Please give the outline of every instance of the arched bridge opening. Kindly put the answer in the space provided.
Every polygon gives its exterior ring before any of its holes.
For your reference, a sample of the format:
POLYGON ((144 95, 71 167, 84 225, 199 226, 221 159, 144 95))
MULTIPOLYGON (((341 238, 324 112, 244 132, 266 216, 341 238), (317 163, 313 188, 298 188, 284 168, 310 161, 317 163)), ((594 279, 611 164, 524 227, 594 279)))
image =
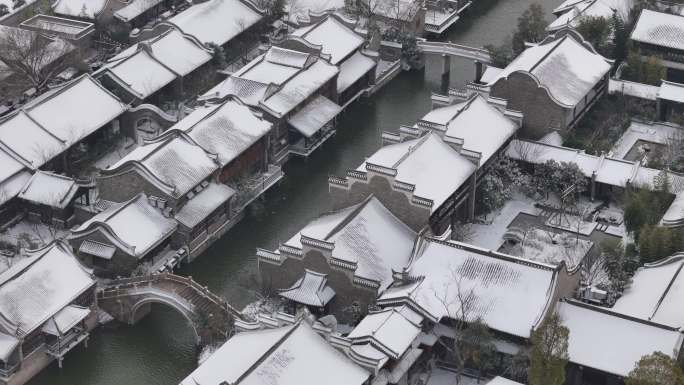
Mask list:
POLYGON ((197 339, 197 343, 202 346, 225 340, 231 335, 235 319, 242 319, 241 314, 223 299, 196 282, 190 277, 184 277, 168 273, 164 273, 145 276, 119 279, 110 282, 98 289, 98 303, 100 307, 121 322, 133 325, 148 314, 153 304, 161 304, 169 307, 180 313, 188 322, 191 326, 197 339))

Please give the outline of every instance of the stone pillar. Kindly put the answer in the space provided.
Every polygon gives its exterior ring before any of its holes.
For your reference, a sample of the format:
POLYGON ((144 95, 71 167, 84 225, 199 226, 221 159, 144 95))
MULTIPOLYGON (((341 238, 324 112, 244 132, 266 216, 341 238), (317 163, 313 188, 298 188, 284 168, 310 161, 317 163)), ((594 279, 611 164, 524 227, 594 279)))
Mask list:
POLYGON ((484 65, 482 62, 476 61, 474 62, 475 66, 475 83, 480 83, 482 77, 484 72, 484 65))
POLYGON ((596 193, 596 172, 593 172, 591 177, 590 184, 590 195, 591 201, 594 201, 596 193))
POLYGON ((442 60, 441 85, 440 92, 444 95, 448 95, 450 80, 450 56, 442 53, 442 60))

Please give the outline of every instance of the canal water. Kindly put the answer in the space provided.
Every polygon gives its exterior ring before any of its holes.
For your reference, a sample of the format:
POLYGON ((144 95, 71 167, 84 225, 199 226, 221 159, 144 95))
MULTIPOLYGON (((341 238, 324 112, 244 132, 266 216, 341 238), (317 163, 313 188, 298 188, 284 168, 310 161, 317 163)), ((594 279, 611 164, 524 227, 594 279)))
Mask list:
MULTIPOLYGON (((380 133, 384 130, 396 130, 400 124, 412 123, 430 109, 430 92, 439 89, 441 63, 438 57, 429 57, 424 71, 404 72, 370 100, 355 103, 338 119, 338 133, 307 160, 293 159, 285 167, 286 179, 267 193, 264 200, 252 206, 246 218, 190 265, 183 268, 179 274, 189 275, 239 308, 254 300, 256 269, 254 254, 256 247, 273 248, 285 241, 306 223, 331 207, 327 192, 328 175, 344 175, 347 169, 353 168, 380 147, 380 133)), ((170 309, 159 306, 154 308, 151 314, 134 327, 100 328, 93 332, 87 348, 80 346, 67 356, 62 369, 53 364, 31 381, 28 385, 176 385, 196 367, 194 340, 192 333, 184 318, 170 309)), ((476 46, 498 44, 514 32, 519 15, 535 0, 474 0, 474 4, 463 18, 444 38, 449 41, 476 46)), ((452 86, 462 86, 474 77, 474 66, 466 60, 452 59, 451 82, 452 86)), ((551 20, 550 10, 561 0, 538 0, 545 8, 547 19, 551 20)))

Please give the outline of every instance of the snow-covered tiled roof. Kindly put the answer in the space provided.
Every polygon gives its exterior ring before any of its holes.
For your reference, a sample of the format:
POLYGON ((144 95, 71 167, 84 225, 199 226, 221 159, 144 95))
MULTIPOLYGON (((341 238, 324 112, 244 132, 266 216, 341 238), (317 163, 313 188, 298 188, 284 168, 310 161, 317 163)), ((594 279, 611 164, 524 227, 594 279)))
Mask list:
POLYGON ((551 37, 539 44, 528 48, 501 72, 491 85, 517 71, 521 71, 529 73, 561 104, 572 107, 578 104, 587 94, 610 70, 611 64, 603 57, 587 48, 575 38, 571 32, 561 37, 556 38, 551 37))
POLYGON ((109 260, 112 258, 116 251, 116 248, 112 245, 99 242, 91 240, 84 240, 81 244, 78 249, 79 253, 83 253, 109 260))
POLYGON ((255 10, 255 8, 240 0, 210 0, 195 5, 167 20, 185 33, 192 35, 203 43, 212 43, 223 45, 262 19, 263 15, 255 10))
POLYGON ((228 95, 237 96, 245 103, 251 106, 258 106, 260 101, 269 93, 269 89, 275 89, 277 86, 271 83, 265 83, 239 77, 240 76, 231 75, 225 80, 212 88, 198 99, 202 100, 221 99, 228 95))
POLYGON ((297 248, 302 248, 301 237, 303 236, 318 240, 334 243, 335 247, 331 253, 334 258, 351 263, 356 263, 355 276, 376 281, 380 284, 380 291, 392 282, 392 270, 397 271, 404 267, 409 260, 416 234, 406 225, 397 218, 375 197, 371 197, 362 203, 334 213, 323 216, 309 223, 284 244, 297 248))
POLYGON ((106 125, 126 111, 127 106, 90 76, 86 74, 33 100, 14 113, 0 119, 0 149, 31 169, 36 169, 84 138, 106 125), (22 135, 15 134, 22 131, 22 135))
POLYGON ((310 13, 315 13, 319 14, 329 10, 334 10, 343 8, 345 4, 343 0, 286 0, 285 12, 287 12, 286 19, 290 24, 298 25, 301 23, 308 23, 310 20, 310 13))
POLYGON ((42 331, 55 336, 61 336, 66 333, 78 323, 87 317, 91 313, 90 309, 81 306, 69 305, 61 310, 47 321, 43 326, 42 331))
MULTIPOLYGON (((655 177, 660 174, 661 170, 643 167, 637 162, 632 162, 620 159, 590 155, 581 150, 566 147, 550 145, 545 143, 516 139, 511 142, 505 153, 513 159, 539 164, 552 160, 559 162, 566 162, 575 163, 586 177, 590 179, 595 172, 598 182, 620 187, 625 187, 627 183, 637 186, 653 189, 655 177)), ((670 191, 675 194, 684 191, 684 177, 670 172, 668 174, 671 185, 670 191)))
POLYGON ((577 28, 582 19, 602 17, 610 22, 615 12, 624 21, 628 20, 629 13, 633 6, 634 0, 568 0, 566 6, 561 5, 553 13, 564 12, 555 20, 548 25, 547 30, 554 31, 567 27, 577 28))
POLYGON ((432 210, 436 210, 455 192, 462 186, 475 171, 477 167, 454 149, 444 142, 435 133, 428 133, 424 137, 382 147, 365 161, 357 170, 366 172, 366 164, 372 164, 397 170, 396 180, 416 186, 413 193, 417 196, 433 201, 432 210))
POLYGON ((655 263, 645 265, 637 270, 630 285, 611 309, 615 312, 635 317, 640 319, 647 320, 678 328, 684 328, 684 309, 680 306, 680 302, 684 295, 684 275, 681 271, 684 264, 684 255, 670 257, 655 263))
POLYGON ((556 285, 556 276, 555 267, 485 250, 455 242, 444 242, 428 239, 419 255, 408 269, 408 274, 412 277, 422 277, 415 282, 405 285, 393 285, 382 294, 378 300, 379 305, 387 305, 403 303, 413 306, 425 316, 437 321, 443 318, 453 318, 462 317, 461 309, 467 309, 466 321, 471 321, 479 317, 492 329, 527 339, 546 314, 556 285))
POLYGON ((177 227, 175 220, 163 216, 159 209, 154 207, 150 204, 146 195, 142 193, 127 202, 115 204, 106 210, 97 214, 72 231, 68 238, 73 239, 82 239, 97 230, 111 242, 130 255, 137 257, 143 257, 145 253, 171 235, 177 227))
POLYGON ((318 95, 306 105, 294 114, 287 122, 296 129, 303 135, 308 138, 312 136, 316 133, 323 127, 331 121, 342 111, 342 107, 338 105, 322 95, 318 95))
POLYGON ((89 19, 95 19, 105 8, 109 0, 57 0, 52 6, 54 12, 61 15, 77 17, 89 19))
POLYGON ((480 164, 484 164, 494 154, 511 138, 518 128, 517 124, 503 114, 500 110, 488 103, 486 99, 476 93, 471 99, 464 103, 447 124, 446 136, 463 140, 463 149, 481 153, 480 164))
POLYGON ((343 60, 348 57, 356 50, 360 48, 364 42, 363 38, 345 25, 334 16, 328 16, 322 21, 310 27, 303 28, 293 31, 292 35, 301 37, 310 43, 317 45, 321 45, 323 49, 323 53, 331 55, 331 63, 337 65, 343 60))
POLYGON ((175 216, 176 220, 187 227, 192 229, 217 209, 220 205, 225 203, 235 194, 235 190, 223 184, 209 183, 206 187, 186 203, 178 212, 175 216))
POLYGON ((18 196, 22 199, 30 202, 57 208, 65 208, 71 201, 78 189, 76 182, 71 178, 57 174, 38 170, 34 174, 22 189, 18 196))
POLYGON ((218 160, 221 166, 227 165, 263 137, 271 130, 272 124, 256 115, 246 106, 237 99, 231 98, 217 104, 208 103, 197 108, 190 114, 170 128, 167 132, 180 131, 185 132, 190 138, 207 152, 218 156, 218 160))
POLYGON ((238 385, 317 385, 324 381, 326 385, 360 385, 366 382, 370 374, 365 370, 355 364, 342 353, 331 346, 304 321, 292 326, 256 331, 249 331, 236 334, 215 352, 201 365, 180 383, 180 385, 212 384, 227 383, 238 385))
POLYGON ((76 259, 67 245, 61 242, 54 242, 44 248, 31 252, 28 257, 12 266, 0 275, 0 330, 6 333, 14 334, 22 337, 40 327, 49 319, 66 307, 80 295, 93 287, 95 281, 76 259), (4 325, 3 319, 9 321, 11 325, 4 325), (13 327, 19 331, 15 334, 15 330, 6 330, 13 327))
POLYGON ((394 308, 390 308, 384 310, 367 314, 355 328, 351 332, 347 337, 352 340, 352 343, 357 344, 364 342, 368 342, 380 351, 395 359, 401 357, 411 345, 421 332, 421 325, 404 316, 400 311, 394 308))
POLYGON ((122 8, 114 12, 114 16, 123 21, 124 22, 129 22, 159 4, 163 2, 163 0, 134 0, 122 8))
POLYGON ((557 307, 557 311, 562 321, 563 325, 569 329, 568 350, 569 360, 574 363, 623 377, 627 376, 634 368, 637 362, 644 356, 659 351, 676 359, 682 343, 682 332, 656 324, 633 319, 613 313, 606 309, 573 302, 560 302, 557 307))
POLYGON ((376 62, 372 59, 364 55, 360 52, 356 52, 350 57, 339 65, 339 70, 340 70, 337 81, 337 89, 338 93, 343 92, 359 79, 365 75, 376 66, 376 62))
POLYGON ((301 277, 289 288, 279 290, 278 294, 283 297, 291 300, 295 302, 311 306, 323 307, 335 296, 335 292, 331 287, 327 285, 327 275, 318 273, 307 269, 302 277, 301 277))
POLYGON ((651 44, 679 50, 684 50, 684 17, 680 16, 643 9, 631 35, 631 39, 641 43, 651 44))
POLYGON ((179 31, 175 29, 171 29, 159 36, 144 42, 133 45, 111 59, 97 72, 96 76, 111 74, 112 79, 128 89, 132 89, 138 98, 145 99, 173 81, 187 75, 212 59, 211 53, 191 39, 186 37, 179 31))
POLYGON ((285 115, 321 88, 326 83, 340 72, 337 67, 319 59, 314 63, 308 67, 300 71, 285 83, 273 94, 268 97, 259 104, 270 113, 280 116, 285 115))
POLYGON ((173 197, 178 198, 184 195, 208 178, 219 168, 215 154, 209 154, 185 133, 172 132, 168 135, 160 137, 151 142, 137 148, 108 169, 102 171, 102 177, 105 178, 129 167, 138 170, 144 178, 173 197))
MULTIPOLYGON (((0 180, 0 206, 18 195, 25 184, 32 177, 31 173, 24 169, 20 169, 20 171, 15 172, 15 173, 4 178, 4 180, 0 180)), ((0 165, 4 159, 0 150, 0 165)), ((11 161, 8 161, 8 165, 12 165, 11 161)))

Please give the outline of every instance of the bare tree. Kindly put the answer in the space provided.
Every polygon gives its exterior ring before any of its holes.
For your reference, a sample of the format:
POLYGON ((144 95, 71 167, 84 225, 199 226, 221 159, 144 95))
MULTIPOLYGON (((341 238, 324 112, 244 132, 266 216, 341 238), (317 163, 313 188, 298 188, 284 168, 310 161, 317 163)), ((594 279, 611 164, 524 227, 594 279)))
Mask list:
POLYGON ((684 167, 684 129, 680 129, 671 136, 667 138, 666 148, 664 156, 665 158, 667 167, 684 167))
POLYGON ((453 330, 454 336, 453 342, 449 343, 439 338, 437 342, 448 351, 457 370, 456 384, 461 384, 461 375, 464 371, 467 363, 475 364, 480 370, 488 365, 485 361, 493 356, 495 349, 492 343, 492 338, 487 326, 482 319, 479 313, 479 299, 473 288, 468 289, 464 288, 464 277, 454 268, 450 268, 451 280, 440 291, 432 289, 435 297, 443 306, 453 330))
POLYGON ((0 27, 0 77, 8 88, 21 92, 34 86, 37 90, 44 89, 50 80, 54 79, 60 72, 77 62, 76 48, 62 39, 50 38, 34 32, 12 27, 0 27))

